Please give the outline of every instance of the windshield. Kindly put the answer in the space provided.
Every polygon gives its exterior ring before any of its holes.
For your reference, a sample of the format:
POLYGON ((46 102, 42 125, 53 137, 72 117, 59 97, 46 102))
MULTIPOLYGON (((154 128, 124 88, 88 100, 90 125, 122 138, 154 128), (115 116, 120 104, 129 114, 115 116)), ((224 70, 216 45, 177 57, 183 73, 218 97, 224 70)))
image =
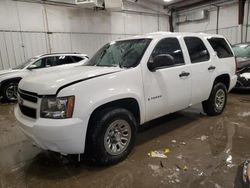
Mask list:
POLYGON ((105 66, 109 67, 116 66, 124 67, 128 68, 137 66, 139 63, 143 55, 151 40, 152 39, 135 39, 131 40, 128 40, 120 41, 109 43, 105 45, 88 61, 86 65, 89 66, 105 66))
POLYGON ((233 50, 236 56, 236 57, 249 58, 250 58, 250 46, 247 44, 243 44, 241 45, 237 45, 233 46, 233 50))
POLYGON ((24 68, 32 62, 36 60, 37 59, 39 58, 37 57, 33 57, 29 59, 23 63, 19 65, 12 69, 23 69, 24 68))

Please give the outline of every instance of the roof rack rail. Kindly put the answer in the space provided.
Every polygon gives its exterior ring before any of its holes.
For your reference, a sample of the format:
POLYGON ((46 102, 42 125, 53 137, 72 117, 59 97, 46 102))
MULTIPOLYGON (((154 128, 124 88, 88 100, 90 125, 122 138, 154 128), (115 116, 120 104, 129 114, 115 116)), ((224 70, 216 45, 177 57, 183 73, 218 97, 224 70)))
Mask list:
POLYGON ((67 54, 80 54, 82 53, 72 52, 61 52, 59 53, 51 53, 43 54, 40 56, 54 55, 67 54))

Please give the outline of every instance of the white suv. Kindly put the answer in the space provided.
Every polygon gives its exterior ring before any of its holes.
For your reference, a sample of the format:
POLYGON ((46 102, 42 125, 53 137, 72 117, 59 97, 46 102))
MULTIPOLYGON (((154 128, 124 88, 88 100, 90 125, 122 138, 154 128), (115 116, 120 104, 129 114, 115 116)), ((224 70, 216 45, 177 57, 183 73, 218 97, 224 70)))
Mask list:
POLYGON ((23 78, 27 76, 33 75, 37 73, 44 73, 45 72, 59 70, 72 67, 75 66, 84 64, 88 59, 88 56, 84 54, 70 53, 56 53, 52 54, 46 54, 33 57, 29 59, 24 63, 19 65, 13 69, 5 70, 0 71, 0 96, 2 96, 4 101, 15 101, 17 98, 17 89, 19 81, 23 78))
POLYGON ((235 58, 230 46, 223 36, 206 34, 178 33, 159 32, 135 37, 128 39, 118 40, 105 45, 88 61, 87 66, 78 67, 55 74, 38 75, 23 79, 19 85, 19 104, 15 109, 15 115, 22 131, 32 139, 40 147, 46 150, 50 150, 64 154, 74 154, 87 153, 95 162, 103 164, 112 164, 123 160, 130 152, 134 146, 138 126, 144 123, 167 114, 184 109, 198 103, 202 102, 204 110, 208 115, 218 115, 223 112, 227 99, 227 94, 235 85, 237 78, 235 74, 235 58))

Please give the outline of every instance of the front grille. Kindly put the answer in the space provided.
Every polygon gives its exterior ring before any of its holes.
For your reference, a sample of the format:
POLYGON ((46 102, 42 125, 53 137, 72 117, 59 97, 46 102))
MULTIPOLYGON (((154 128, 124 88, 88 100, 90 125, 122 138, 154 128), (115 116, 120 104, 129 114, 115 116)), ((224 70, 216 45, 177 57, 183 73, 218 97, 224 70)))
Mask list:
POLYGON ((36 119, 36 109, 31 108, 23 105, 19 104, 19 107, 21 111, 24 115, 29 117, 32 118, 36 119))
POLYGON ((38 95, 36 93, 28 92, 23 90, 19 90, 18 93, 21 98, 34 103, 37 103, 38 99, 38 95))

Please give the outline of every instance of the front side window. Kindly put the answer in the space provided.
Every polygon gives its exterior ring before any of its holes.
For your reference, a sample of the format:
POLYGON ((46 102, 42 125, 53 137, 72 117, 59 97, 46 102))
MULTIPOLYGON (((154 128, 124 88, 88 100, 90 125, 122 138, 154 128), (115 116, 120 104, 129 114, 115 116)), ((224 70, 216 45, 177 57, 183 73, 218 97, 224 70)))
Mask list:
POLYGON ((166 39, 162 39, 156 46, 151 55, 150 60, 153 60, 156 56, 166 54, 166 55, 170 55, 172 56, 174 60, 174 64, 177 65, 184 64, 184 60, 182 50, 180 46, 179 42, 177 38, 164 38, 166 39))
POLYGON ((221 38, 217 38, 213 37, 214 38, 209 38, 208 41, 214 50, 217 54, 218 57, 221 58, 233 57, 233 54, 229 46, 225 40, 226 39, 221 38))
POLYGON ((42 58, 38 60, 31 65, 30 64, 29 69, 36 69, 45 68, 46 66, 46 58, 42 58))
POLYGON ((89 66, 108 66, 106 67, 118 66, 126 68, 134 67, 138 65, 148 46, 151 41, 151 39, 133 39, 131 40, 118 41, 110 43, 109 43, 105 45, 90 59, 86 65, 89 66))
POLYGON ((36 62, 31 65, 30 65, 29 69, 35 69, 48 68, 54 66, 56 66, 56 60, 59 58, 54 56, 48 56, 50 57, 45 57, 38 60, 36 62))
POLYGON ((57 57, 52 56, 50 57, 45 58, 46 60, 46 67, 56 66, 55 62, 57 57))
POLYGON ((201 62, 208 61, 210 57, 209 54, 209 53, 203 42, 200 38, 196 37, 184 37, 184 40, 188 50, 191 62, 192 63, 197 63, 201 62))
POLYGON ((41 59, 37 61, 33 64, 34 69, 35 68, 44 68, 45 66, 45 59, 41 59))

